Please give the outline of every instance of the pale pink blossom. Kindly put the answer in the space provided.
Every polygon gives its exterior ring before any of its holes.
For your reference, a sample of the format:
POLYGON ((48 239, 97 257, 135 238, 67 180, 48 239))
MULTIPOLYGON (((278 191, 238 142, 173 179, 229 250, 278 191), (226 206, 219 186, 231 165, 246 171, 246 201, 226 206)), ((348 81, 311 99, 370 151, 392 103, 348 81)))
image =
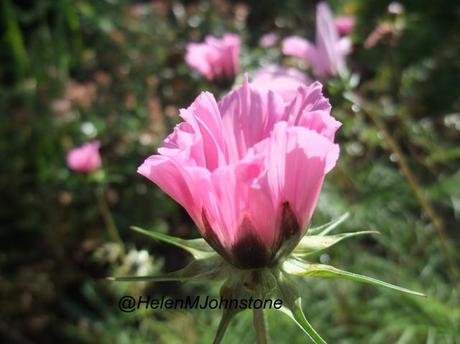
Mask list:
POLYGON ((66 158, 67 162, 67 166, 71 169, 80 172, 90 172, 95 170, 101 167, 101 158, 99 153, 100 143, 99 141, 92 141, 84 144, 78 147, 71 149, 68 153, 66 158))
POLYGON ((388 11, 393 14, 402 14, 404 11, 404 7, 401 3, 394 1, 396 2, 391 2, 388 6, 388 11))
POLYGON ((205 239, 215 250, 232 264, 242 268, 250 268, 270 266, 292 250, 306 231, 316 205, 325 175, 335 166, 339 151, 338 145, 334 143, 334 134, 341 124, 330 115, 331 107, 328 100, 322 96, 322 85, 316 82, 308 86, 300 85, 294 99, 287 104, 277 92, 258 88, 250 84, 245 76, 244 83, 218 101, 208 92, 201 93, 189 107, 180 111, 183 122, 179 123, 158 150, 159 154, 150 156, 138 169, 139 173, 152 181, 187 210, 205 239))
POLYGON ((267 33, 262 36, 259 41, 259 45, 264 48, 269 48, 274 46, 278 41, 278 34, 277 34, 273 32, 269 32, 271 33, 267 33))
POLYGON ((185 59, 187 64, 197 71, 209 80, 213 81, 224 86, 230 86, 239 72, 240 66, 240 39, 238 35, 230 33, 226 33, 220 38, 208 35, 203 43, 188 43, 186 50, 187 50, 185 59))
POLYGON ((283 54, 299 57, 307 61, 311 66, 315 75, 320 78, 337 75, 343 73, 346 69, 345 58, 351 51, 351 40, 347 37, 340 38, 335 23, 332 12, 329 7, 325 2, 318 3, 316 14, 316 36, 314 44, 299 36, 290 36, 283 40, 282 45, 283 54))
POLYGON ((251 84, 257 88, 275 91, 282 96, 285 102, 289 102, 298 95, 297 89, 301 85, 308 85, 313 82, 301 71, 295 68, 289 68, 277 65, 268 65, 256 70, 253 76, 251 84))
POLYGON ((339 16, 335 18, 335 25, 337 30, 340 35, 346 35, 350 33, 353 29, 355 24, 355 20, 353 16, 339 16))

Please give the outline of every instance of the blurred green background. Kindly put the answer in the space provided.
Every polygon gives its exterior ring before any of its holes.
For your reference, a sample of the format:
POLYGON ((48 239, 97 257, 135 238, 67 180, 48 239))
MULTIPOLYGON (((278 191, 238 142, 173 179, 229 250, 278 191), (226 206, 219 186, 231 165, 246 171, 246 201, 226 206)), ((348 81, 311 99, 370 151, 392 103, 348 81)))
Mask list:
MULTIPOLYGON (((238 32, 243 39, 242 62, 244 72, 270 62, 296 63, 279 55, 279 47, 262 49, 257 42, 264 33, 275 31, 282 37, 292 34, 313 37, 315 1, 292 0, 240 1, 15 0, 1 0, 0 93, 0 191, 0 342, 7 343, 211 343, 220 315, 218 310, 172 311, 142 311, 126 314, 117 309, 118 299, 123 295, 218 295, 218 285, 167 283, 107 283, 104 276, 154 273, 183 267, 190 257, 178 249, 156 243, 128 229, 132 224, 186 238, 199 236, 186 212, 146 179, 136 174, 136 167, 153 152, 178 120, 178 109, 187 106, 204 88, 218 95, 223 93, 184 65, 184 44, 200 40, 208 33, 238 32), (74 146, 97 137, 102 143, 103 169, 90 176, 70 172, 65 163, 66 152, 74 146), (120 245, 111 233, 116 226, 124 243, 120 245)), ((460 8, 459 1, 401 1, 404 11, 398 14, 388 12, 389 1, 330 1, 335 14, 355 14, 357 23, 352 35, 355 52, 348 58, 350 69, 362 77, 356 91, 366 102, 362 108, 344 100, 332 82, 328 87, 334 114, 344 124, 337 138, 342 148, 338 167, 328 176, 312 225, 321 224, 348 211, 352 217, 338 230, 378 229, 382 235, 345 242, 316 258, 320 261, 427 293, 429 298, 417 298, 350 282, 313 279, 302 281, 305 313, 315 327, 329 343, 460 343, 459 219, 460 215, 460 8), (417 198, 401 165, 401 155, 416 180, 423 201, 417 198), (401 150, 395 154, 394 144, 401 150)), ((268 313, 268 325, 272 343, 303 343, 307 340, 299 329, 280 313, 268 313)), ((241 344, 255 342, 249 313, 235 318, 224 342, 241 344)))

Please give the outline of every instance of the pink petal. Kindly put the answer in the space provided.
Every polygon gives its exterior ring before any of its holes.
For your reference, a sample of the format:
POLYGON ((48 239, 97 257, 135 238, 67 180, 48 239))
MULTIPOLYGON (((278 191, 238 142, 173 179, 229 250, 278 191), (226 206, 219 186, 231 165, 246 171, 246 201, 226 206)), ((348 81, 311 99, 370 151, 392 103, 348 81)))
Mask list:
POLYGON ((267 33, 262 36, 259 41, 259 45, 264 48, 268 48, 272 47, 277 43, 278 39, 279 38, 277 33, 271 32, 269 33, 267 33))
POLYGON ((338 52, 344 56, 345 56, 351 53, 352 51, 352 42, 350 38, 348 37, 342 37, 337 44, 337 48, 338 52))
POLYGON ((282 52, 286 55, 298 57, 303 59, 310 60, 314 53, 315 47, 307 40, 299 36, 289 36, 283 40, 282 45, 282 52))
POLYGON ((214 52, 211 48, 204 44, 189 43, 187 46, 187 51, 185 59, 187 64, 203 75, 209 80, 213 79, 215 74, 212 65, 212 61, 216 60, 216 56, 214 52))
POLYGON ((251 83, 255 88, 260 89, 271 90, 281 95, 281 96, 287 104, 296 96, 298 92, 297 90, 300 85, 307 85, 312 82, 304 73, 294 68, 288 68, 276 65, 269 65, 259 69, 255 73, 251 83))
POLYGON ((321 78, 338 74, 344 72, 346 67, 345 62, 345 56, 351 52, 351 44, 348 38, 340 40, 336 25, 333 15, 329 7, 324 1, 317 5, 316 18, 316 30, 315 43, 313 44, 300 37, 294 36, 286 38, 283 42, 283 54, 295 56, 302 58, 308 62, 312 68, 314 75, 321 78))
POLYGON ((80 172, 90 172, 100 168, 102 164, 100 154, 99 155, 100 141, 92 141, 84 144, 69 151, 66 158, 67 166, 71 169, 80 172))
POLYGON ((330 115, 331 106, 328 100, 322 95, 322 86, 318 81, 308 86, 303 86, 299 87, 297 97, 293 99, 287 108, 284 117, 290 125, 300 126, 314 130, 333 142, 335 133, 342 124, 330 115))
POLYGON ((207 201, 205 204, 205 208, 211 220, 211 226, 225 247, 230 247, 238 241, 243 233, 238 231, 239 226, 246 214, 250 214, 248 198, 251 190, 252 181, 259 175, 262 167, 260 159, 253 159, 246 161, 242 161, 236 164, 221 167, 212 173, 212 178, 213 192, 202 195, 207 201))
POLYGON ((345 68, 343 54, 338 49, 339 36, 335 26, 333 15, 329 7, 326 3, 323 2, 317 5, 316 26, 316 39, 315 43, 318 50, 319 57, 316 65, 313 66, 316 75, 321 76, 328 74, 334 75, 345 68))
POLYGON ((269 91, 253 88, 249 83, 246 76, 243 85, 232 91, 217 103, 222 117, 222 129, 227 148, 227 162, 236 162, 245 156, 249 148, 269 135, 275 123, 280 120, 284 112, 284 102, 280 95, 269 91))
POLYGON ((196 135, 197 135, 201 138, 201 142, 203 155, 205 161, 204 166, 211 171, 213 170, 225 162, 225 157, 224 153, 225 149, 225 145, 222 133, 222 121, 218 106, 213 95, 208 92, 204 92, 196 98, 189 108, 181 110, 181 116, 192 128, 196 135))
POLYGON ((181 162, 175 157, 167 157, 159 155, 152 155, 143 162, 138 168, 137 172, 157 184, 160 188, 177 202, 182 205, 193 219, 197 225, 201 226, 201 212, 203 205, 203 201, 199 198, 195 197, 196 192, 203 189, 208 185, 207 180, 210 180, 210 173, 205 169, 200 167, 188 166, 181 162))
POLYGON ((335 22, 336 30, 338 31, 340 35, 345 35, 350 33, 353 29, 355 22, 355 20, 353 16, 340 16, 335 18, 335 22))
POLYGON ((237 34, 225 33, 222 38, 211 36, 206 36, 204 43, 189 43, 186 48, 187 52, 185 57, 186 63, 210 80, 224 80, 233 79, 239 71, 240 38, 237 34))
POLYGON ((259 149, 268 149, 266 161, 266 174, 258 180, 261 186, 271 198, 273 203, 273 208, 282 210, 283 205, 287 202, 296 215, 303 231, 310 220, 316 205, 325 174, 335 165, 338 155, 339 146, 314 131, 301 127, 289 127, 286 122, 279 122, 275 127, 268 141, 268 145, 259 149))

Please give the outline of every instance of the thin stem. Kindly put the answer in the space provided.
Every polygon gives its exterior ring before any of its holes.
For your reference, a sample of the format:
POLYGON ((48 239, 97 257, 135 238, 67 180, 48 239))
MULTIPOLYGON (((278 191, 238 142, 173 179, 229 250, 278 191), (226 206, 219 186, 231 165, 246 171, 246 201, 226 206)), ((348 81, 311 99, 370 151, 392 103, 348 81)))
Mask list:
POLYGON ((253 312, 253 323, 256 333, 257 344, 267 344, 268 342, 267 330, 266 326, 265 317, 263 309, 254 309, 253 312))
POLYGON ((96 196, 99 209, 106 226, 109 235, 113 241, 118 243, 121 247, 123 254, 125 251, 124 244, 120 236, 116 225, 109 207, 105 198, 104 192, 101 188, 96 191, 96 196))
POLYGON ((215 337, 213 341, 213 344, 220 344, 222 341, 228 327, 232 318, 233 318, 233 315, 229 313, 225 313, 226 311, 225 309, 223 314, 218 327, 215 337))
POLYGON ((356 104, 363 109, 365 114, 367 114, 374 124, 380 131, 383 135, 384 139, 392 153, 396 156, 399 167, 409 184, 418 202, 434 227, 442 245, 447 264, 458 290, 460 291, 460 277, 455 265, 448 242, 448 237, 446 233, 442 219, 438 215, 423 192, 416 176, 411 169, 404 154, 398 143, 392 136, 385 123, 369 105, 364 103, 360 98, 353 93, 349 92, 344 95, 346 99, 356 104))

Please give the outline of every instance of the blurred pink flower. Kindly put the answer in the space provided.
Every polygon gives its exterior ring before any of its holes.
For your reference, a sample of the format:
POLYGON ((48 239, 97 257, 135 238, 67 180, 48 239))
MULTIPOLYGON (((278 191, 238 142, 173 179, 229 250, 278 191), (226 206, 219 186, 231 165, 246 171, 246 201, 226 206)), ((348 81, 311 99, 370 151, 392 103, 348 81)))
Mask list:
POLYGON ((264 48, 268 48, 272 47, 277 43, 278 39, 279 38, 277 34, 273 32, 269 32, 271 33, 267 33, 262 36, 259 41, 259 45, 264 48))
POLYGON ((71 169, 80 172, 90 172, 100 168, 101 164, 101 158, 99 153, 100 143, 99 141, 92 141, 84 144, 69 151, 67 155, 67 166, 71 169))
POLYGON ((335 166, 339 153, 339 146, 333 142, 335 133, 341 124, 330 115, 331 107, 328 101, 322 94, 322 85, 316 82, 308 86, 300 85, 296 95, 287 105, 278 93, 250 85, 246 76, 244 83, 217 102, 212 93, 202 92, 187 109, 182 109, 180 114, 184 121, 178 124, 158 150, 159 154, 150 156, 138 169, 139 173, 151 180, 186 209, 207 242, 230 263, 241 268, 253 268, 270 266, 293 249, 307 229, 318 199, 325 175, 335 166))
POLYGON ((393 14, 402 14, 404 11, 404 7, 401 3, 394 1, 396 2, 391 2, 388 6, 388 11, 393 14))
POLYGON ((334 76, 343 72, 346 70, 345 60, 345 56, 351 52, 351 40, 347 37, 340 38, 334 20, 332 13, 329 7, 324 1, 317 5, 316 18, 316 36, 314 44, 303 38, 298 36, 290 36, 283 40, 282 47, 283 54, 299 57, 305 60, 312 66, 314 75, 321 78, 329 76, 334 76))
POLYGON ((352 31, 355 24, 355 20, 353 16, 340 16, 335 18, 335 25, 337 30, 340 35, 346 35, 350 33, 352 31))
POLYGON ((240 66, 239 53, 240 55, 240 39, 238 35, 230 33, 225 33, 221 39, 213 36, 207 36, 204 43, 191 43, 187 44, 186 63, 196 70, 208 79, 217 83, 225 87, 231 86, 236 76, 239 72, 240 66))
POLYGON ((310 85, 312 82, 304 73, 297 69, 293 68, 288 68, 277 65, 268 65, 257 70, 254 74, 251 84, 258 89, 263 89, 275 91, 283 98, 285 102, 289 102, 298 95, 297 89, 301 85, 310 85))

